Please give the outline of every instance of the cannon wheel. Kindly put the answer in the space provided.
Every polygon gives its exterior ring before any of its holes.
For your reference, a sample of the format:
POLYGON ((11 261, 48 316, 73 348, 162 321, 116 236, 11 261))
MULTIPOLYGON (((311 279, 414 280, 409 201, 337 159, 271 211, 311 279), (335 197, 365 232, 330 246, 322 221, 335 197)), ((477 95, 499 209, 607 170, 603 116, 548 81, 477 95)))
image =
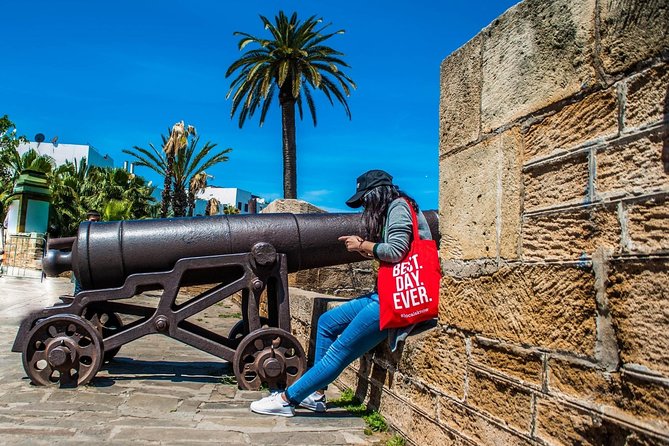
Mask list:
MULTIPOLYGON (((123 323, 120 317, 117 313, 111 312, 101 309, 97 309, 87 308, 84 314, 84 318, 91 322, 103 339, 115 333, 123 327, 123 323)), ((112 360, 119 351, 121 347, 118 347, 111 350, 104 352, 103 358, 103 362, 106 363, 112 360)))
POLYGON ((235 353, 233 367, 237 380, 238 385, 241 389, 252 390, 259 390, 264 382, 270 389, 280 389, 288 387, 300 377, 306 368, 306 356, 303 348, 299 342, 294 336, 282 329, 272 327, 268 328, 262 328, 251 333, 242 339, 235 353))
MULTIPOLYGON (((236 342, 240 342, 248 333, 244 333, 244 321, 240 320, 231 328, 227 338, 236 342)), ((261 328, 269 327, 270 325, 269 318, 261 316, 260 319, 261 324, 261 328)))
POLYGON ((28 334, 22 353, 24 369, 34 384, 46 386, 75 387, 86 384, 94 377, 102 364, 103 352, 102 336, 90 322, 79 316, 70 314, 56 315, 40 320, 28 334))

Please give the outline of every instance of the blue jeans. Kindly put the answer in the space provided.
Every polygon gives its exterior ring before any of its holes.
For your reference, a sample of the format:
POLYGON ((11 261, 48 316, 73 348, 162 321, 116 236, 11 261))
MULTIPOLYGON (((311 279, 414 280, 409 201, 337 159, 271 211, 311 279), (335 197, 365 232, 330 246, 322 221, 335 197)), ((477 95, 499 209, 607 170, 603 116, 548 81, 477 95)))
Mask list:
POLYGON ((323 389, 338 377, 345 367, 387 338, 387 330, 379 330, 380 310, 378 296, 375 292, 351 300, 325 313, 319 318, 318 325, 314 363, 313 367, 286 389, 285 395, 292 404, 297 405, 305 398, 315 391, 323 389))

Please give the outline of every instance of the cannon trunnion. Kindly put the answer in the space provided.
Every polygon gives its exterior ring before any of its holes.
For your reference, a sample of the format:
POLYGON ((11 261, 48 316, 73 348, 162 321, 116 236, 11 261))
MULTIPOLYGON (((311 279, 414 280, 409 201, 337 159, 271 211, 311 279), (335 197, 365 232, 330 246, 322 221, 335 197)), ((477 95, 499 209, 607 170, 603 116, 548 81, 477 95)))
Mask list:
MULTIPOLYGON (((23 354, 24 367, 33 383, 40 385, 76 386, 88 383, 106 360, 110 361, 123 345, 150 334, 163 334, 231 362, 240 388, 255 390, 265 384, 270 388, 285 388, 301 376, 306 367, 306 356, 300 343, 291 333, 287 274, 299 270, 361 261, 359 254, 348 252, 338 240, 339 235, 362 234, 360 214, 262 214, 96 223, 83 222, 76 238, 51 240, 42 267, 49 276, 71 269, 85 290, 74 296, 61 296, 62 302, 35 312, 22 321, 12 350, 23 354), (215 332, 197 323, 192 316, 238 293, 241 294, 242 318, 227 334, 215 332), (159 295, 157 304, 150 305, 133 298, 152 289, 159 295), (178 300, 180 288, 198 284, 198 295, 178 300), (261 297, 266 302, 266 316, 260 316, 261 297)), ((436 212, 429 210, 426 214, 433 236, 437 240, 438 224, 436 212)))

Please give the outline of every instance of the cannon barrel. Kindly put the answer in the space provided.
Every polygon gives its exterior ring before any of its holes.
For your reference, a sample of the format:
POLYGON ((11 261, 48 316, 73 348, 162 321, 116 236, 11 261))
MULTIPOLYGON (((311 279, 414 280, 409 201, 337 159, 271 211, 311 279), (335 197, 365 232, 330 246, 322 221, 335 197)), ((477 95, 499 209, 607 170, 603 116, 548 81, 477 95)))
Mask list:
MULTIPOLYGON (((84 289, 98 289, 122 286, 127 276, 137 273, 168 271, 182 258, 251 252, 254 245, 261 242, 269 243, 279 252, 287 255, 288 272, 355 262, 362 260, 358 253, 348 252, 338 238, 343 235, 362 234, 361 214, 349 213, 329 213, 325 214, 278 214, 224 215, 218 216, 106 222, 84 222, 80 224, 77 237, 70 240, 53 239, 43 262, 43 271, 51 277, 65 271, 72 270, 84 289)), ((425 215, 434 239, 438 241, 438 217, 436 211, 425 211, 425 215)))

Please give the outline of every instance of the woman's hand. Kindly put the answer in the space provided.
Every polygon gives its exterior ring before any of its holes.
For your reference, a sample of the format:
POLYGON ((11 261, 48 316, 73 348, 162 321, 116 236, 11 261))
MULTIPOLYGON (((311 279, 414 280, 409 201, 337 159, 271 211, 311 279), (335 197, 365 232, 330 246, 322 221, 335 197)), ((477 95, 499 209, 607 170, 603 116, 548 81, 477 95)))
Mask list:
POLYGON ((351 252, 357 251, 359 252, 364 241, 361 237, 354 235, 348 236, 342 236, 338 238, 339 241, 343 241, 345 245, 347 250, 351 252))
POLYGON ((372 250, 373 252, 374 243, 366 241, 359 236, 355 235, 350 235, 348 236, 342 236, 338 238, 339 241, 343 241, 346 247, 349 252, 359 252, 363 257, 368 258, 373 258, 372 250))

